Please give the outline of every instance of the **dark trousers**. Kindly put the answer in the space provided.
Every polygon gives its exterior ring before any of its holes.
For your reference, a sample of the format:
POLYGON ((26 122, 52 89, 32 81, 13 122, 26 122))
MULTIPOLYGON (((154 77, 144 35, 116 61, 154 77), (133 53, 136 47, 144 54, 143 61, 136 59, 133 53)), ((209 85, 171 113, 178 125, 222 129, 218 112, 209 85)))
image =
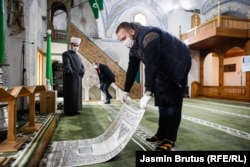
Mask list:
POLYGON ((181 121, 182 103, 180 105, 180 103, 178 104, 171 104, 167 106, 159 106, 159 118, 157 134, 155 135, 160 136, 161 136, 164 138, 166 138, 172 141, 176 141, 178 129, 181 121))
POLYGON ((112 82, 110 81, 105 81, 107 82, 102 82, 100 85, 100 87, 101 91, 105 94, 106 98, 106 101, 109 102, 112 97, 109 92, 108 89, 110 86, 112 82))

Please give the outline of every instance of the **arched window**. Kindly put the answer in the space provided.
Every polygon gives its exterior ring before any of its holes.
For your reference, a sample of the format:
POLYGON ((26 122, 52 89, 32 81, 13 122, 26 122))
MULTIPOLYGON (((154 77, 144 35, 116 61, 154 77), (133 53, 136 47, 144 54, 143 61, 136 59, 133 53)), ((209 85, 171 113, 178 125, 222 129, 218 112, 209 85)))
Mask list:
POLYGON ((196 27, 200 25, 200 16, 197 14, 193 14, 191 17, 191 28, 192 28, 196 27))
POLYGON ((134 15, 134 22, 138 22, 142 24, 144 27, 146 24, 146 19, 145 15, 141 13, 138 13, 134 15))
POLYGON ((66 30, 67 28, 67 16, 66 12, 65 12, 62 10, 58 10, 54 12, 53 21, 53 28, 56 30, 66 30))
POLYGON ((65 30, 66 32, 67 26, 67 11, 66 7, 63 3, 59 2, 55 2, 51 7, 51 15, 52 25, 54 30, 65 30))

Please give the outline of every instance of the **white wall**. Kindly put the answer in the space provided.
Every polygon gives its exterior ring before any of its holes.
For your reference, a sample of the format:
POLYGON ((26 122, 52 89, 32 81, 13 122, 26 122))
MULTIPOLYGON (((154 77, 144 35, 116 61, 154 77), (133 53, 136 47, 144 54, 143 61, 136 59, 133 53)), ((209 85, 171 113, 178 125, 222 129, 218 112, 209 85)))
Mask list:
POLYGON ((208 55, 207 55, 204 61, 204 70, 203 68, 204 74, 204 86, 219 86, 219 60, 217 56, 213 56, 213 54, 211 53, 208 55))
POLYGON ((199 82, 200 82, 200 70, 199 72, 200 66, 200 58, 199 51, 193 50, 191 50, 192 64, 188 77, 188 86, 190 86, 192 82, 196 81, 199 82))
POLYGON ((168 32, 172 33, 173 34, 177 37, 179 38, 179 28, 181 25, 181 33, 184 33, 191 29, 191 15, 194 13, 189 13, 179 9, 176 10, 172 12, 168 15, 168 32))
POLYGON ((105 53, 105 50, 112 49, 115 54, 118 58, 119 61, 118 62, 119 66, 126 71, 128 66, 128 59, 129 49, 125 46, 121 42, 113 40, 94 40, 92 41, 99 46, 105 53))
POLYGON ((46 8, 46 1, 24 1, 23 9, 23 13, 24 17, 22 17, 24 30, 22 32, 16 35, 15 32, 16 26, 7 27, 6 30, 7 35, 6 38, 6 57, 7 55, 6 63, 9 64, 7 74, 8 72, 8 87, 12 87, 22 85, 22 73, 23 69, 22 65, 23 61, 22 56, 22 49, 23 43, 24 45, 24 67, 26 70, 24 80, 25 80, 24 85, 36 85, 36 58, 37 48, 43 50, 43 47, 44 27, 42 19, 42 15, 43 17, 47 11, 46 8), (14 32, 15 35, 9 35, 14 32), (22 41, 26 41, 25 43, 22 41))
POLYGON ((25 17, 24 21, 25 27, 25 40, 28 42, 34 42, 34 44, 32 45, 26 45, 26 46, 25 50, 27 59, 25 61, 25 65, 27 70, 26 72, 27 76, 26 80, 25 85, 35 85, 36 83, 36 65, 35 67, 37 55, 36 57, 37 52, 37 48, 43 50, 44 46, 43 45, 43 41, 45 36, 47 35, 43 33, 46 32, 46 28, 42 19, 42 16, 44 16, 46 10, 47 13, 47 7, 45 2, 37 1, 25 1, 24 4, 24 13, 25 17))
MULTIPOLYGON (((23 38, 11 37, 7 38, 6 42, 6 52, 8 56, 6 59, 6 63, 9 64, 8 69, 9 83, 8 87, 13 87, 18 86, 22 84, 23 65, 23 61, 22 57, 23 57, 22 51, 23 41, 24 32, 18 36, 23 38), (14 44, 16 45, 13 45, 14 44)), ((25 59, 27 58, 25 54, 25 59)))
POLYGON ((224 85, 227 86, 245 86, 246 84, 245 76, 246 74, 245 72, 241 72, 242 64, 242 56, 238 57, 236 57, 228 58, 224 59, 224 65, 231 64, 236 64, 236 71, 234 72, 224 72, 224 85))
POLYGON ((89 3, 85 3, 83 6, 79 6, 71 9, 70 12, 71 18, 71 22, 75 25, 76 25, 79 30, 83 32, 88 36, 92 34, 93 35, 97 33, 97 27, 96 20, 95 20, 91 9, 89 3))

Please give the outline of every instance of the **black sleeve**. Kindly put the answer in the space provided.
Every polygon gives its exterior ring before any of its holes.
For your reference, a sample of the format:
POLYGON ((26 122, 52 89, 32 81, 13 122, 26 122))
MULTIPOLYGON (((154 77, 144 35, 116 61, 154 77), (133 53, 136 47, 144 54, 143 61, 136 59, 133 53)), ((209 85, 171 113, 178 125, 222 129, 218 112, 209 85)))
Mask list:
POLYGON ((100 66, 105 74, 106 74, 110 81, 115 82, 115 76, 108 66, 103 64, 102 66, 100 63, 100 66))
POLYGON ((154 92, 155 88, 156 78, 158 71, 159 60, 160 52, 160 38, 156 38, 147 44, 144 49, 144 54, 145 72, 145 87, 146 91, 154 92))
POLYGON ((126 75, 125 86, 124 91, 129 92, 130 92, 131 87, 132 87, 136 77, 137 72, 139 68, 140 60, 135 56, 130 53, 128 67, 126 75))
POLYGON ((79 73, 80 76, 83 77, 85 72, 85 69, 82 63, 81 65, 81 69, 79 73))
POLYGON ((68 52, 64 52, 62 56, 63 60, 63 67, 64 73, 66 73, 67 74, 72 72, 73 71, 71 65, 70 60, 70 56, 68 52))

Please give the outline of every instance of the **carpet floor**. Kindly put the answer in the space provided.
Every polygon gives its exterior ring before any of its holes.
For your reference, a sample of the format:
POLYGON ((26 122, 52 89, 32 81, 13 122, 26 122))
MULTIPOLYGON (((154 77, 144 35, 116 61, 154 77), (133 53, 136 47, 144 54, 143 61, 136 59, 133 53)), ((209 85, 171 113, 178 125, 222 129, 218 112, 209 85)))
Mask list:
MULTIPOLYGON (((178 138, 174 150, 193 151, 236 151, 250 150, 250 103, 228 101, 203 98, 191 99, 185 98, 183 103, 182 118, 178 134, 178 138)), ((122 103, 113 99, 111 103, 107 105, 102 102, 83 102, 83 108, 79 115, 71 116, 60 115, 57 127, 51 140, 53 141, 74 140, 87 139, 96 137, 102 134, 110 125, 112 121, 121 108, 122 103)), ((155 146, 154 144, 146 142, 144 138, 154 135, 157 129, 158 123, 158 110, 154 105, 153 99, 151 100, 139 126, 133 137, 123 151, 119 153, 116 157, 107 162, 88 166, 101 167, 110 167, 114 166, 130 167, 135 166, 135 157, 136 151, 148 150, 150 151, 154 150, 155 146)), ((139 100, 134 100, 130 101, 139 107, 139 100)))

